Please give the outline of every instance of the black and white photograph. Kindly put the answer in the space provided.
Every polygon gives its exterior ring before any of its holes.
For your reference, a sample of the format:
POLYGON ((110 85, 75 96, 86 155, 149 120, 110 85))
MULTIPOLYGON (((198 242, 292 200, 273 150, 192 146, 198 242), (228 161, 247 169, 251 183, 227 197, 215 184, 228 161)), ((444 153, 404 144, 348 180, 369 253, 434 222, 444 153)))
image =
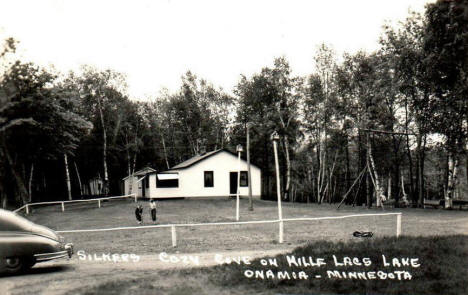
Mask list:
POLYGON ((208 295, 398 295, 468 295, 468 0, 135 0, 0 0, 0 294, 13 295, 39 294, 208 295))

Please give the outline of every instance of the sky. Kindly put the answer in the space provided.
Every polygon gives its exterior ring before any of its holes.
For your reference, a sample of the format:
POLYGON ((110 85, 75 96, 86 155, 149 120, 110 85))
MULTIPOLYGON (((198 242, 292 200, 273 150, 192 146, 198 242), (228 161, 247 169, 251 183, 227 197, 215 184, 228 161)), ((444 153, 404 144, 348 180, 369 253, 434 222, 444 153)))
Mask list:
POLYGON ((64 72, 78 69, 81 64, 89 64, 101 69, 110 68, 127 75, 130 98, 140 99, 156 96, 163 87, 174 93, 180 86, 181 76, 188 70, 230 93, 243 74, 249 77, 266 66, 271 66, 275 57, 286 56, 295 75, 306 75, 313 72, 313 56, 318 45, 325 43, 333 47, 340 56, 343 52, 370 51, 378 49, 378 41, 385 20, 394 23, 407 17, 409 8, 422 12, 425 4, 434 1, 428 0, 315 0, 302 1, 286 0, 249 0, 151 0, 0 0, 0 38, 13 37, 19 41, 18 53, 23 60, 31 61, 44 66, 53 65, 57 69, 64 72))

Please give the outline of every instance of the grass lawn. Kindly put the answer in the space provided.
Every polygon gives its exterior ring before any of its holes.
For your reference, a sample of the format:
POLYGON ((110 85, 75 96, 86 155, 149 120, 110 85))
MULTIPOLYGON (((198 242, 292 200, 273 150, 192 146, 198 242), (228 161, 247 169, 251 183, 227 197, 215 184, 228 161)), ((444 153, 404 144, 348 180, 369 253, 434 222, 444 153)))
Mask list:
MULTIPOLYGON (((277 256, 279 267, 269 266, 276 276, 278 271, 297 272, 303 271, 309 276, 307 280, 249 277, 247 270, 267 272, 258 260, 248 265, 218 265, 213 267, 180 269, 150 268, 143 269, 137 265, 111 265, 113 271, 104 271, 96 265, 78 264, 76 256, 69 266, 78 268, 79 272, 75 274, 73 270, 40 276, 32 284, 45 288, 53 283, 61 286, 59 282, 79 280, 66 294, 161 294, 166 295, 203 294, 468 294, 466 289, 468 246, 468 215, 466 211, 452 211, 429 209, 389 209, 383 212, 402 212, 402 237, 396 239, 396 216, 353 218, 346 219, 299 222, 284 222, 284 244, 278 244, 278 224, 266 224, 177 228, 178 248, 172 248, 170 228, 148 229, 129 230, 95 233, 75 233, 63 234, 67 241, 73 242, 76 250, 83 250, 87 253, 131 253, 155 257, 163 251, 175 254, 182 253, 220 253, 254 251, 261 253, 285 253, 296 247, 292 254, 299 257, 323 258, 328 264, 324 267, 289 267, 284 254, 277 256), (350 279, 329 277, 328 270, 366 272, 381 271, 392 273, 396 267, 383 267, 381 254, 389 259, 406 257, 418 258, 419 268, 405 266, 397 269, 411 273, 412 280, 378 279, 350 279), (370 266, 334 267, 332 254, 341 260, 344 256, 369 259, 373 262, 370 266), (375 235, 368 239, 352 237, 353 231, 372 231, 375 235)), ((66 212, 61 212, 61 206, 36 208, 28 218, 37 223, 59 230, 64 230, 136 226, 134 214, 135 203, 128 199, 102 203, 102 208, 97 208, 97 204, 83 204, 66 205, 66 212)), ((206 199, 166 200, 158 202, 158 224, 221 222, 235 220, 235 199, 206 199)), ((344 207, 337 212, 336 205, 297 204, 283 203, 283 218, 339 216, 355 214, 382 213, 381 209, 344 207)), ((277 219, 277 207, 275 202, 255 200, 253 212, 248 211, 248 200, 241 199, 241 221, 277 219)), ((149 225, 149 204, 143 200, 145 225, 149 225)))
MULTIPOLYGON (((266 224, 177 228, 178 248, 171 248, 171 234, 169 228, 132 230, 97 233, 77 233, 63 234, 67 240, 75 244, 76 249, 82 249, 88 252, 109 252, 147 254, 163 251, 197 252, 210 251, 271 249, 297 246, 310 242, 325 240, 330 241, 339 241, 358 240, 351 235, 355 231, 372 231, 375 237, 396 236, 396 216, 373 217, 301 222, 285 222, 284 227, 284 236, 285 244, 278 244, 278 224, 266 224)), ((137 225, 134 215, 135 202, 129 200, 120 200, 103 203, 100 209, 94 203, 66 205, 66 212, 61 212, 60 205, 34 209, 33 214, 26 216, 33 221, 56 230, 64 230, 121 227, 137 225)), ((219 222, 235 220, 235 199, 194 199, 164 200, 158 202, 158 224, 219 222)), ((402 212, 402 234, 415 236, 468 234, 468 216, 466 211, 450 211, 430 209, 389 209, 383 212, 402 212)), ((283 203, 283 218, 336 216, 353 214, 382 213, 382 209, 368 209, 360 207, 343 207, 337 211, 336 206, 311 204, 283 203)), ((254 212, 248 211, 248 199, 241 199, 241 221, 254 220, 268 220, 277 219, 277 207, 275 202, 256 200, 254 204, 254 212)), ((145 224, 150 224, 149 203, 142 200, 145 224)))

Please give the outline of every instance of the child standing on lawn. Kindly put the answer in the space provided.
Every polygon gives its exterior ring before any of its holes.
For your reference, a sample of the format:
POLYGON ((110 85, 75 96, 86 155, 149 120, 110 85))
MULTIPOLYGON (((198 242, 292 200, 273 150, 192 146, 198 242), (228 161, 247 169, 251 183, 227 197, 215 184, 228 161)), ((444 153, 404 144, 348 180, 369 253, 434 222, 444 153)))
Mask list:
POLYGON ((135 210, 135 215, 139 225, 143 224, 142 223, 142 218, 143 208, 141 204, 137 206, 135 210))
POLYGON ((151 216, 153 223, 156 223, 157 216, 156 215, 157 211, 156 210, 156 202, 153 198, 152 200, 151 198, 150 205, 151 216))

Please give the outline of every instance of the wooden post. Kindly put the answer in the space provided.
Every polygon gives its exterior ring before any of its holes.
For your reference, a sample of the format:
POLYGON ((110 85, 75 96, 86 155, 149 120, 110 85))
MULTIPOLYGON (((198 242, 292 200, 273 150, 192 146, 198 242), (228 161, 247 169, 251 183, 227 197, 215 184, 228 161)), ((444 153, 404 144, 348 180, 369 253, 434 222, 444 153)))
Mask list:
POLYGON ((26 213, 28 216, 29 212, 29 206, 30 205, 26 204, 26 213))
POLYGON ((284 239, 283 240, 284 226, 282 219, 281 221, 280 219, 279 224, 279 243, 283 243, 284 239))
POLYGON ((236 221, 239 221, 240 217, 239 215, 241 214, 239 212, 240 202, 239 196, 240 192, 240 172, 241 174, 240 167, 240 151, 238 154, 238 171, 237 184, 236 207, 236 221))
POLYGON ((239 221, 240 217, 240 207, 240 181, 241 167, 241 163, 240 158, 241 160, 241 155, 242 149, 243 151, 242 145, 238 144, 236 149, 238 153, 238 166, 237 185, 236 206, 236 221, 239 221))
POLYGON ((274 154, 275 159, 276 175, 277 192, 278 212, 279 220, 282 220, 282 215, 281 196, 280 182, 279 167, 278 158, 277 147, 277 143, 279 139, 279 135, 276 131, 272 134, 271 139, 273 140, 274 154))
POLYGON ((134 198, 135 202, 137 202, 137 195, 135 193, 134 198))
POLYGON ((177 247, 177 242, 176 229, 174 225, 172 226, 171 227, 172 243, 172 245, 173 247, 177 247))
POLYGON ((62 211, 63 213, 65 211, 64 202, 61 203, 62 211))
POLYGON ((98 200, 98 208, 101 208, 101 200, 98 200))
POLYGON ((250 131, 250 126, 251 122, 248 122, 247 125, 247 139, 246 146, 247 159, 248 171, 248 187, 249 207, 249 211, 253 211, 252 189, 251 167, 250 158, 250 135, 249 137, 250 131))
POLYGON ((396 233, 397 239, 401 234, 401 213, 397 215, 397 228, 396 233))

